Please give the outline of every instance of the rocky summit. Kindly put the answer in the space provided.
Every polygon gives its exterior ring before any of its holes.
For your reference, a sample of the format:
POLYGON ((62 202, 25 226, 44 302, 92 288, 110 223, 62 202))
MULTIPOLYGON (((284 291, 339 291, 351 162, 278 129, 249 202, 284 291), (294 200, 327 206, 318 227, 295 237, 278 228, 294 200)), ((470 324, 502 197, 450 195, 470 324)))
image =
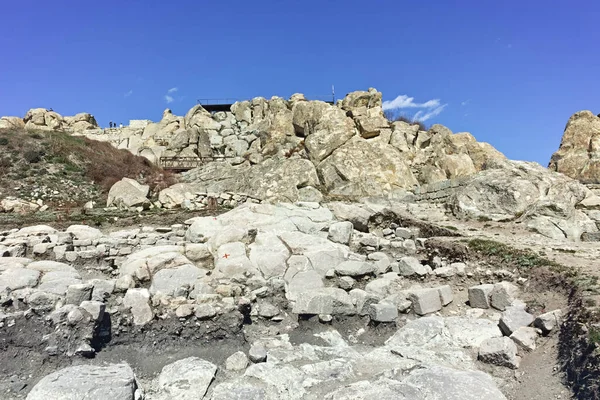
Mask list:
POLYGON ((3 181, 0 239, 0 399, 101 399, 126 400, 215 399, 477 399, 598 398, 600 324, 598 272, 600 208, 594 163, 598 117, 588 112, 577 113, 569 120, 561 146, 547 169, 535 163, 509 160, 487 143, 478 142, 469 132, 453 133, 448 127, 387 120, 383 113, 381 92, 371 89, 350 93, 335 104, 308 100, 302 95, 236 102, 229 111, 210 112, 198 104, 181 117, 166 109, 160 122, 133 120, 125 127, 102 129, 90 113, 67 117, 46 109, 32 109, 23 117, 0 118, 0 145, 16 159, 16 141, 36 147, 36 154, 19 150, 19 166, 43 165, 46 173, 26 176, 18 187, 52 180, 58 174, 74 188, 86 186, 95 198, 53 202, 42 191, 15 190, 16 179, 3 181), (96 161, 74 157, 85 148, 95 157, 109 157, 116 166, 102 187, 96 161))

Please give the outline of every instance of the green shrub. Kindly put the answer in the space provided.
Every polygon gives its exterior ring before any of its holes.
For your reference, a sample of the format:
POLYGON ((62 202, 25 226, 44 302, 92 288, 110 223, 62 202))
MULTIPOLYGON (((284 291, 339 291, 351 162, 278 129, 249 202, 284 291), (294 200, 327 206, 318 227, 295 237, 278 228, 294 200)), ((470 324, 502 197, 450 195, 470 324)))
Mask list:
POLYGON ((1 137, 0 140, 0 145, 5 146, 6 144, 7 146, 9 142, 7 138, 3 137, 1 137))
POLYGON ((23 156, 27 162, 32 163, 37 163, 42 160, 43 154, 43 153, 39 151, 33 150, 29 150, 25 152, 23 156))

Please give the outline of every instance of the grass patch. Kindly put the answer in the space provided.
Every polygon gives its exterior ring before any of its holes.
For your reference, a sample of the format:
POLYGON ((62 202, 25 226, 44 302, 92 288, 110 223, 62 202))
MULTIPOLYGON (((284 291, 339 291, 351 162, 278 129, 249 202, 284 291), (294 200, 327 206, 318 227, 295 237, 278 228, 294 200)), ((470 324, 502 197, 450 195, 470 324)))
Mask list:
POLYGON ((526 271, 538 267, 547 267, 552 271, 566 274, 566 277, 575 277, 578 273, 572 268, 566 267, 554 261, 541 256, 530 251, 516 249, 504 244, 492 240, 480 239, 474 239, 468 242, 469 248, 477 253, 489 258, 493 261, 501 265, 505 268, 511 267, 515 267, 522 271, 526 271))

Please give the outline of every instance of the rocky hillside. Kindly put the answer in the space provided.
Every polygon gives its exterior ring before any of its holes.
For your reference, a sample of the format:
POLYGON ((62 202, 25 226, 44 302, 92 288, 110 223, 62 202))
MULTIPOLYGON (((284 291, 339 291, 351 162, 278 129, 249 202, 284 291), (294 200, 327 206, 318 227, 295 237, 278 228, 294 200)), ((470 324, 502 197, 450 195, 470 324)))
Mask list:
MULTIPOLYGON (((433 202, 444 204, 451 213, 462 218, 524 223, 531 230, 550 237, 574 240, 599 240, 600 198, 579 182, 532 163, 510 161, 489 144, 479 142, 469 133, 454 133, 447 127, 437 124, 424 131, 420 125, 385 119, 382 109, 382 94, 374 89, 351 93, 334 105, 319 101, 309 101, 298 93, 287 100, 277 97, 235 103, 229 112, 210 113, 198 105, 189 110, 185 116, 176 116, 166 109, 160 122, 132 121, 128 127, 103 131, 95 127, 88 114, 63 118, 56 113, 41 109, 31 110, 21 122, 25 126, 61 127, 74 133, 106 142, 156 163, 163 157, 182 157, 199 160, 203 157, 223 156, 222 161, 205 163, 182 175, 182 183, 164 190, 154 206, 170 208, 181 206, 190 209, 203 208, 209 195, 229 201, 233 196, 271 202, 318 201, 332 199, 355 201, 369 196, 412 202, 433 202)), ((145 203, 145 188, 141 197, 136 195, 135 205, 145 203)), ((572 140, 565 135, 564 145, 572 140)))
POLYGON ((125 150, 119 150, 108 144, 81 137, 76 137, 64 132, 47 130, 25 130, 21 128, 0 128, 0 184, 1 210, 5 212, 17 212, 21 213, 59 207, 77 207, 91 201, 105 204, 108 192, 114 183, 124 177, 129 177, 150 183, 154 186, 160 184, 162 171, 144 158, 135 156, 125 150))
POLYGON ((600 184, 600 117, 595 115, 590 111, 581 111, 574 114, 567 123, 560 146, 557 152, 552 155, 549 165, 550 169, 564 174, 585 183, 594 184, 600 184))

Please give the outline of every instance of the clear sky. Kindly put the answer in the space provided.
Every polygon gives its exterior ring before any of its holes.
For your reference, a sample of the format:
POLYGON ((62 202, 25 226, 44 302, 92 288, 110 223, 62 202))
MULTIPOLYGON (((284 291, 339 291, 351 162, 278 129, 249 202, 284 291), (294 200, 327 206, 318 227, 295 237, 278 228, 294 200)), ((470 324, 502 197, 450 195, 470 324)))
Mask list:
POLYGON ((384 100, 404 106, 399 112, 428 119, 426 123, 443 123, 455 132, 469 131, 479 140, 491 143, 510 158, 536 161, 545 165, 558 146, 565 124, 572 113, 585 109, 600 113, 600 1, 482 0, 390 1, 318 0, 290 1, 120 0, 84 1, 66 0, 3 0, 0 4, 0 115, 24 115, 29 108, 46 106, 66 116, 85 111, 94 114, 100 124, 107 127, 109 120, 126 124, 129 119, 158 119, 167 106, 181 116, 201 98, 287 97, 298 91, 310 96, 328 95, 335 84, 337 98, 351 91, 374 87, 383 92, 384 100))

